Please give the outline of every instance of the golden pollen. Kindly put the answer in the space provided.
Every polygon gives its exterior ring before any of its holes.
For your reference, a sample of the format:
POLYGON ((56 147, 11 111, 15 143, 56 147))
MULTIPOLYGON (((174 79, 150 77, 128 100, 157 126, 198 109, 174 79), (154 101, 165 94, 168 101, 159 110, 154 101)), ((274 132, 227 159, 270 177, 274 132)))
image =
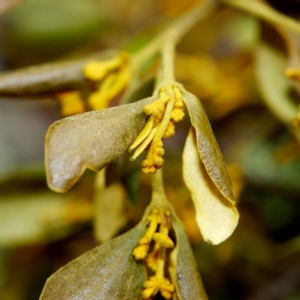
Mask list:
POLYGON ((129 152, 136 148, 135 152, 131 159, 131 160, 135 160, 147 147, 148 151, 146 158, 142 162, 142 169, 144 173, 156 173, 157 169, 161 168, 164 162, 163 156, 165 152, 163 148, 163 139, 169 138, 175 134, 175 123, 181 121, 184 116, 184 107, 181 92, 177 85, 164 87, 159 89, 157 100, 145 106, 143 110, 145 115, 149 117, 147 122, 144 128, 129 148, 129 152))
POLYGON ((171 225, 171 212, 167 209, 160 209, 160 211, 154 209, 148 217, 149 226, 143 237, 139 240, 138 245, 133 251, 133 254, 136 260, 145 259, 148 268, 154 272, 154 276, 150 276, 143 284, 144 289, 142 295, 142 299, 148 299, 160 292, 161 296, 166 299, 171 299, 173 295, 175 288, 168 278, 165 277, 165 266, 167 262, 167 255, 166 248, 174 248, 174 243, 168 235, 171 225), (151 241, 155 242, 152 252, 148 253, 151 241))

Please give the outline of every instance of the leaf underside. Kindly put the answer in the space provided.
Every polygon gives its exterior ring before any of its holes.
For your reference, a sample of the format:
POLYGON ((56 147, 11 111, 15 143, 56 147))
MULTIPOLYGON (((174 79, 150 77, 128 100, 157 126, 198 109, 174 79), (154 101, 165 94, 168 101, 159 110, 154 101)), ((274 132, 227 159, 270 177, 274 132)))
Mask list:
POLYGON ((183 99, 187 107, 191 120, 192 125, 196 131, 197 146, 201 160, 202 161, 209 176, 218 189, 227 200, 233 203, 235 202, 232 185, 223 157, 215 137, 212 131, 210 124, 203 107, 199 99, 195 96, 185 91, 183 94, 183 99))
POLYGON ((72 61, 60 61, 27 67, 11 71, 0 73, 0 95, 18 96, 47 94, 63 90, 74 89, 78 89, 80 85, 85 85, 88 83, 83 74, 82 70, 85 64, 92 60, 104 60, 114 56, 118 53, 113 50, 108 50, 106 51, 100 52, 90 56, 72 61))
POLYGON ((189 299, 208 300, 200 275, 199 274, 197 265, 184 228, 182 224, 177 219, 173 217, 172 226, 175 232, 176 238, 176 245, 175 249, 171 252, 171 260, 173 267, 171 272, 172 280, 175 284, 176 288, 176 293, 179 300, 191 300, 189 299))
POLYGON ((195 130, 191 128, 185 144, 183 155, 183 176, 186 185, 191 192, 191 194, 196 210, 196 220, 204 240, 210 244, 219 244, 230 236, 236 227, 239 219, 239 215, 234 203, 233 203, 223 196, 220 191, 213 182, 207 172, 207 170, 199 155, 197 147, 195 130))
POLYGON ((86 168, 99 171, 109 163, 120 157, 123 152, 127 149, 142 129, 145 124, 145 117, 142 111, 144 106, 152 101, 151 97, 138 102, 111 108, 99 111, 88 112, 63 119, 52 124, 48 130, 46 137, 45 148, 45 159, 47 179, 49 187, 56 192, 64 192, 70 189, 81 176, 86 168))
POLYGON ((55 300, 59 299, 68 300, 98 300, 103 299, 118 300, 122 299, 127 300, 141 300, 142 288, 143 283, 146 279, 145 267, 140 263, 135 260, 132 254, 132 250, 136 247, 138 240, 142 237, 146 230, 145 222, 141 223, 128 232, 95 248, 69 263, 54 274, 48 279, 41 295, 40 300, 55 300))

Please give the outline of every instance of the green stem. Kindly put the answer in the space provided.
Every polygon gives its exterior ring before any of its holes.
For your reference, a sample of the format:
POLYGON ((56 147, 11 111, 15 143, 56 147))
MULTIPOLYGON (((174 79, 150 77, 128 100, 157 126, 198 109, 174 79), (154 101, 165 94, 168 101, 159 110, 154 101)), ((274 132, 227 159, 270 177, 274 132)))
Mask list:
POLYGON ((178 38, 177 37, 177 32, 170 32, 169 36, 166 40, 163 46, 162 51, 162 73, 163 71, 162 78, 164 80, 175 80, 174 69, 174 61, 175 49, 178 38))
POLYGON ((165 194, 163 183, 162 173, 162 169, 159 169, 155 174, 151 175, 152 187, 152 195, 151 206, 156 208, 165 206, 169 207, 170 205, 165 194))
POLYGON ((200 5, 185 13, 175 20, 170 24, 149 43, 143 48, 138 52, 134 54, 132 59, 133 67, 139 68, 141 64, 145 61, 149 59, 159 52, 165 40, 169 37, 171 32, 176 32, 178 38, 177 41, 185 35, 199 20, 203 19, 207 16, 213 11, 215 6, 213 1, 207 0, 200 5))
POLYGON ((292 30, 300 34, 300 23, 295 20, 289 17, 282 14, 263 2, 255 0, 250 1, 232 0, 221 0, 220 2, 242 10, 246 12, 254 15, 270 23, 277 25, 283 26, 292 30))

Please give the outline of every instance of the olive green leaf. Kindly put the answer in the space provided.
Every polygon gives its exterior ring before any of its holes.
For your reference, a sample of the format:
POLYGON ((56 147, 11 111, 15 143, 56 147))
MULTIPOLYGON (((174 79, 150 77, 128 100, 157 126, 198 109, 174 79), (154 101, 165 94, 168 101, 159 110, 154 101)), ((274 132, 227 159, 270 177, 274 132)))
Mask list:
POLYGON ((0 95, 16 96, 31 95, 45 94, 59 91, 63 89, 76 89, 80 88, 82 84, 87 83, 84 77, 82 70, 85 64, 93 59, 105 60, 116 55, 118 53, 113 50, 109 50, 101 52, 80 59, 67 61, 61 61, 22 68, 17 70, 5 72, 0 74, 0 95))
POLYGON ((193 299, 204 300, 208 299, 204 289, 202 281, 198 271, 197 265, 184 228, 180 221, 175 217, 173 217, 172 222, 172 226, 175 232, 176 238, 176 245, 170 256, 171 263, 170 274, 172 278, 172 281, 175 285, 176 289, 176 295, 179 300, 188 300, 193 299))
POLYGON ((268 108, 289 130, 296 137, 299 142, 300 140, 300 133, 299 129, 292 125, 292 121, 296 116, 298 112, 298 106, 293 99, 291 91, 292 85, 288 78, 284 76, 284 71, 287 65, 287 58, 278 51, 266 43, 260 43, 257 48, 255 69, 259 88, 264 102, 268 108))
POLYGON ((146 274, 145 267, 140 263, 136 261, 132 254, 132 250, 137 246, 138 240, 142 237, 146 230, 146 220, 145 220, 128 232, 95 248, 72 261, 52 275, 47 281, 41 295, 40 300, 55 300, 59 299, 68 300, 84 300, 88 299, 93 300, 103 299, 118 300, 122 299, 127 300, 141 300, 143 282, 146 281, 146 274))
POLYGON ((300 25, 298 21, 281 13, 272 7, 264 1, 258 0, 247 1, 233 0, 221 0, 223 3, 242 10, 262 19, 272 24, 285 27, 296 32, 296 33, 300 33, 300 25))
POLYGON ((145 117, 142 110, 145 105, 153 100, 151 97, 138 102, 102 110, 83 113, 60 120, 52 124, 49 128, 46 136, 45 149, 45 159, 47 179, 49 187, 53 190, 59 192, 64 192, 71 188, 83 173, 86 168, 98 171, 112 161, 116 160, 130 145, 142 129, 145 124, 145 117))
MULTIPOLYGON (((187 138, 183 154, 183 175, 185 183, 190 191, 196 208, 196 220, 203 237, 206 242, 210 244, 219 244, 231 235, 238 223, 239 215, 234 203, 225 197, 211 179, 207 170, 206 166, 198 152, 196 141, 196 135, 193 129, 191 129, 187 138)), ((215 158, 213 154, 211 157, 205 157, 212 160, 215 158)), ((219 171, 220 170, 216 170, 217 176, 219 171)))
POLYGON ((200 158, 204 165, 207 173, 222 195, 229 201, 233 203, 235 202, 235 197, 234 199, 232 184, 228 174, 227 169, 223 157, 216 140, 211 128, 210 124, 203 107, 200 101, 197 97, 190 93, 184 91, 183 95, 183 99, 187 107, 190 116, 191 122, 196 131, 197 146, 199 152, 200 158))

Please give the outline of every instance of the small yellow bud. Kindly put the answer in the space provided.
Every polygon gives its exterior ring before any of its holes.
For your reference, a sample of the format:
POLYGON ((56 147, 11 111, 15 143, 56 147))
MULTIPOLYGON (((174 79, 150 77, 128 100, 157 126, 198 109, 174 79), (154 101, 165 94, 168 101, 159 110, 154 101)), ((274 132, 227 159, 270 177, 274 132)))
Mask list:
POLYGON ((156 117, 160 115, 160 112, 157 106, 155 106, 154 108, 153 106, 152 115, 156 117))
POLYGON ((122 66, 123 65, 127 64, 128 60, 128 55, 125 53, 120 53, 120 54, 108 60, 102 61, 92 61, 86 64, 83 70, 85 77, 91 80, 95 81, 99 81, 103 79, 107 74, 110 71, 118 68, 122 66))
POLYGON ((174 288, 173 291, 163 290, 161 290, 161 294, 163 298, 164 297, 166 299, 171 299, 172 295, 174 291, 174 288))
POLYGON ((146 299, 152 296, 155 296, 159 290, 159 284, 155 276, 151 276, 146 282, 144 282, 143 286, 145 289, 142 294, 142 298, 145 299, 146 299))
POLYGON ((144 166, 145 168, 151 166, 151 161, 148 159, 144 159, 146 160, 143 160, 141 164, 143 168, 144 166))
POLYGON ((155 296, 160 290, 161 295, 166 299, 171 299, 173 293, 175 289, 173 284, 171 284, 169 280, 166 278, 157 278, 156 276, 152 276, 142 285, 145 289, 142 294, 142 298, 145 299, 150 298, 148 297, 155 296))
POLYGON ((184 104, 182 100, 176 100, 174 104, 174 107, 177 108, 183 108, 184 106, 184 104))
POLYGON ((76 92, 69 92, 57 94, 56 97, 61 103, 61 111, 64 116, 70 116, 76 114, 81 113, 85 111, 85 106, 83 101, 79 92, 75 91, 76 92))
POLYGON ((96 91, 98 92, 93 93, 89 96, 88 101, 89 104, 93 110, 101 110, 107 108, 109 104, 109 102, 105 94, 104 94, 100 91, 96 91))
POLYGON ((153 144, 155 144, 155 148, 162 148, 163 147, 163 143, 161 139, 159 138, 154 138, 153 140, 153 144))
POLYGON ((150 288, 146 288, 142 293, 142 298, 145 299, 149 299, 147 298, 151 299, 150 296, 154 294, 155 287, 148 287, 150 288))
POLYGON ((164 159, 159 156, 155 156, 154 163, 156 168, 160 168, 163 164, 164 163, 164 159))
POLYGON ((159 211, 157 209, 153 209, 152 213, 149 215, 147 219, 151 222, 156 222, 157 224, 161 223, 161 218, 159 214, 159 211))
POLYGON ((155 286, 156 284, 156 280, 155 276, 152 276, 148 279, 150 280, 148 280, 143 283, 143 287, 146 288, 150 288, 155 286))
POLYGON ((161 102, 157 104, 157 108, 160 113, 163 113, 165 109, 165 105, 161 102))
POLYGON ((97 61, 92 61, 88 63, 84 66, 83 72, 85 76, 85 77, 91 80, 96 81, 102 80, 107 73, 108 71, 105 62, 97 61))
POLYGON ((155 149, 155 153, 159 156, 163 156, 165 152, 163 148, 156 147, 158 148, 155 149))
POLYGON ((155 174, 157 170, 155 167, 145 167, 142 169, 145 174, 151 173, 149 174, 155 174))
POLYGON ((175 122, 178 122, 182 120, 184 116, 184 113, 182 109, 176 108, 174 109, 173 110, 171 115, 171 119, 175 122))
POLYGON ((171 299, 172 295, 175 290, 174 285, 170 283, 170 281, 166 278, 163 279, 163 284, 161 284, 160 291, 162 296, 166 299, 171 299))
POLYGON ((175 133, 175 125, 173 121, 170 121, 167 128, 165 133, 164 136, 165 139, 170 137, 174 135, 175 133))
POLYGON ((168 248, 172 248, 174 247, 174 243, 171 239, 171 238, 164 234, 160 233, 155 233, 153 236, 153 240, 157 242, 158 243, 160 247, 168 248))
POLYGON ((152 106, 151 104, 146 104, 148 105, 144 106, 143 111, 146 115, 150 116, 152 113, 152 109, 153 111, 152 106))
MULTIPOLYGON (((165 104, 172 98, 168 95, 164 95, 159 98, 159 99, 162 104, 165 104)), ((164 106, 165 108, 165 105, 164 106)))
POLYGON ((145 259, 145 258, 147 255, 149 248, 149 244, 145 244, 147 245, 141 245, 135 248, 132 253, 134 256, 136 260, 138 260, 145 259))

